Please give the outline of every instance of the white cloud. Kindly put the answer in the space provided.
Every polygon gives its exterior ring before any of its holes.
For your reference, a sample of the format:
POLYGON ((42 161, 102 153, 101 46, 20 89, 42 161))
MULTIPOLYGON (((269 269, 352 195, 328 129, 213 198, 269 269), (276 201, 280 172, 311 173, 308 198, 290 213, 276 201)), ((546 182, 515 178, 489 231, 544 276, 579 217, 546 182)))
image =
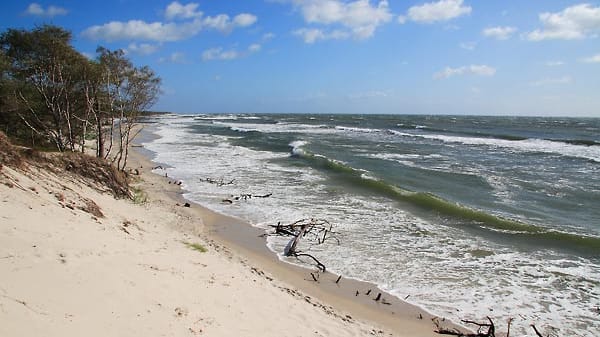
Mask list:
POLYGON ((255 43, 256 44, 253 44, 248 47, 248 51, 252 53, 254 53, 259 52, 262 48, 263 47, 259 44, 255 43))
POLYGON ((414 22, 423 23, 432 23, 440 21, 447 21, 458 17, 464 15, 470 14, 473 9, 469 6, 463 5, 463 0, 439 0, 441 1, 426 3, 419 6, 414 6, 410 7, 407 13, 407 17, 414 22))
POLYGON ((312 28, 304 28, 296 30, 293 34, 300 37, 305 41, 303 42, 311 44, 319 41, 328 40, 345 39, 349 38, 350 34, 344 31, 336 30, 329 32, 324 31, 320 29, 312 28))
POLYGON ((487 28, 482 31, 482 34, 487 37, 494 38, 498 40, 506 40, 510 38, 512 34, 516 32, 517 28, 508 26, 504 27, 499 26, 497 27, 493 27, 487 28))
POLYGON ((40 4, 36 3, 32 3, 26 8, 25 14, 36 16, 54 17, 60 15, 65 15, 69 12, 64 8, 51 5, 45 10, 40 4))
POLYGON ((600 54, 598 54, 585 58, 582 59, 582 62, 587 63, 600 63, 600 54))
POLYGON ((231 20, 229 16, 225 14, 221 14, 213 17, 206 17, 203 21, 203 26, 213 29, 219 30, 224 33, 229 33, 236 28, 245 27, 249 26, 253 24, 257 21, 257 17, 251 14, 243 13, 236 16, 231 20))
POLYGON ((83 31, 82 35, 87 38, 95 40, 117 41, 118 40, 147 40, 163 42, 168 41, 176 41, 191 37, 199 32, 202 28, 202 22, 198 20, 182 24, 156 22, 150 23, 139 20, 131 20, 127 22, 112 21, 103 25, 98 25, 90 27, 83 31))
POLYGON ((552 67, 560 66, 564 65, 564 62, 562 61, 548 61, 544 64, 547 66, 552 67))
POLYGON ((233 60, 239 57, 240 57, 240 55, 237 51, 233 50, 230 50, 226 51, 222 49, 224 48, 218 47, 214 48, 212 48, 204 51, 202 54, 202 58, 204 61, 219 60, 233 60))
POLYGON ((191 3, 183 5, 176 1, 175 1, 168 5, 165 11, 165 16, 168 20, 197 18, 202 16, 204 14, 196 9, 200 6, 196 3, 191 3))
POLYGON ((194 3, 183 5, 178 2, 173 2, 167 6, 165 13, 165 17, 170 20, 178 19, 185 20, 181 22, 148 22, 140 20, 131 20, 126 22, 114 21, 101 25, 92 26, 86 29, 82 33, 83 36, 94 40, 104 40, 108 41, 127 40, 146 40, 162 42, 171 41, 176 41, 188 38, 197 34, 204 29, 211 29, 218 30, 224 33, 229 33, 236 28, 241 28, 251 26, 257 21, 257 17, 251 14, 245 13, 237 15, 232 19, 227 14, 222 14, 204 17, 202 12, 198 11, 198 4, 194 3))
POLYGON ((589 4, 580 4, 569 7, 558 13, 551 13, 547 12, 539 15, 539 19, 543 25, 543 29, 537 29, 529 33, 524 36, 531 41, 538 41, 552 39, 562 39, 566 40, 581 39, 600 33, 600 7, 593 7, 589 4))
MULTIPOLYGON (((339 0, 291 0, 294 4, 301 12, 305 21, 310 24, 331 25, 339 25, 344 27, 344 34, 340 34, 341 30, 339 29, 334 30, 336 37, 344 36, 344 38, 351 36, 357 39, 366 39, 372 37, 379 26, 390 21, 392 17, 387 0, 382 0, 376 5, 371 5, 370 0, 358 0, 347 2, 339 0)), ((295 34, 305 37, 304 40, 313 41, 328 39, 326 38, 305 38, 311 30, 313 34, 319 31, 323 32, 323 30, 314 28, 304 28, 306 34, 295 34)), ((331 37, 331 34, 324 34, 331 37)))
POLYGON ((443 70, 433 75, 435 79, 445 79, 457 75, 461 75, 472 74, 482 76, 492 76, 496 73, 496 69, 492 67, 485 65, 471 65, 467 66, 464 66, 456 68, 447 67, 443 70))
POLYGON ((240 52, 234 49, 229 50, 225 50, 221 47, 212 48, 205 50, 202 54, 202 61, 208 61, 219 60, 226 61, 238 59, 258 52, 263 48, 260 44, 255 43, 248 46, 247 50, 240 52))
POLYGON ((462 44, 461 42, 459 46, 463 49, 471 51, 475 49, 477 45, 477 43, 475 42, 463 42, 462 44))
POLYGON ((547 78, 535 81, 530 83, 531 86, 536 86, 557 85, 564 85, 572 83, 572 78, 568 76, 562 76, 564 77, 556 78, 547 78))
POLYGON ((134 43, 130 43, 127 48, 126 51, 128 53, 132 53, 142 55, 148 55, 153 53, 157 51, 160 47, 159 45, 156 45, 144 43, 138 44, 134 43))
POLYGON ((236 15, 233 20, 233 26, 238 27, 246 27, 252 25, 257 21, 257 17, 254 15, 246 13, 241 13, 243 14, 236 15))

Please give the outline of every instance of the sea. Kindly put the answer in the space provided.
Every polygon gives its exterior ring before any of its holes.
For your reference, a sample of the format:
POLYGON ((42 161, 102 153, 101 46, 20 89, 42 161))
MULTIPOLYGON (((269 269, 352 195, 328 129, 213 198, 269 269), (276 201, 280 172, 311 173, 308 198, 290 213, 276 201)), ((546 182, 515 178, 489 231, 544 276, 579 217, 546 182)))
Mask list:
MULTIPOLYGON (((463 319, 485 321, 488 315, 503 331, 512 317, 511 333, 515 336, 535 336, 531 323, 550 336, 600 336, 600 118, 510 117, 415 115, 285 114, 210 114, 180 115, 172 114, 152 117, 148 121, 157 138, 142 145, 153 153, 155 162, 165 165, 158 173, 182 181, 186 198, 221 213, 237 217, 268 231, 278 223, 287 224, 303 219, 322 219, 331 223, 337 239, 318 244, 302 241, 299 249, 316 257, 332 272, 376 284, 385 290, 434 314, 459 322, 463 319)), ((266 244, 284 261, 291 263, 309 263, 282 257, 288 238, 269 236, 266 244)))

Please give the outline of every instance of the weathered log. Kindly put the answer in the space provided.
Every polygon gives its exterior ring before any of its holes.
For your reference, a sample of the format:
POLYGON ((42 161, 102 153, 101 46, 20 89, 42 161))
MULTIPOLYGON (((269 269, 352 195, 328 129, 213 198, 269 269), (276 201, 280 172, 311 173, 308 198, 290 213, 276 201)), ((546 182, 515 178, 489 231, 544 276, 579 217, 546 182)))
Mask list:
POLYGON ((295 255, 296 251, 296 247, 301 238, 303 237, 307 229, 307 226, 301 226, 300 230, 299 231, 289 242, 284 249, 284 255, 286 256, 290 256, 295 255))

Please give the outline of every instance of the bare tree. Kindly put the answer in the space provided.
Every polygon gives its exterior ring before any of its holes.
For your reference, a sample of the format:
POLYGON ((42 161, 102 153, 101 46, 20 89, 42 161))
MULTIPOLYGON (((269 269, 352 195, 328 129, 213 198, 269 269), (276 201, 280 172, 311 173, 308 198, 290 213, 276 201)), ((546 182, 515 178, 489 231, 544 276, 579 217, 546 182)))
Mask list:
MULTIPOLYGON (((129 145, 138 133, 132 133, 142 112, 154 104, 160 92, 160 78, 147 66, 139 68, 133 66, 131 62, 126 58, 122 50, 112 51, 102 47, 98 49, 100 65, 102 69, 102 85, 106 100, 103 105, 107 110, 104 115, 108 117, 109 133, 107 138, 109 145, 105 155, 106 159, 110 156, 112 161, 121 171, 126 165, 129 145), (117 145, 113 151, 114 141, 117 145)), ((104 138, 103 134, 98 138, 104 138)))

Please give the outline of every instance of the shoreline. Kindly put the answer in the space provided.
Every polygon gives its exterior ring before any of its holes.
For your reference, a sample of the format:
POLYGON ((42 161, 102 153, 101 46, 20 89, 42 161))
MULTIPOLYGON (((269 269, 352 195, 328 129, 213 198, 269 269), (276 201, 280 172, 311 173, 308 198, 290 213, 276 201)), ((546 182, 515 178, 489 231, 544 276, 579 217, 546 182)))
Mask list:
MULTIPOLYGON (((133 161, 144 176, 154 175, 158 183, 168 185, 164 191, 152 191, 153 195, 162 194, 178 205, 191 204, 186 209, 192 216, 202 220, 204 227, 204 235, 233 251, 276 278, 338 310, 351 313, 340 318, 358 319, 380 326, 385 330, 393 331, 393 335, 405 336, 439 336, 434 331, 436 327, 432 320, 437 317, 418 306, 407 302, 381 289, 373 283, 341 276, 340 282, 335 283, 339 276, 328 271, 320 275, 316 282, 311 275, 311 269, 280 260, 276 253, 269 249, 263 236, 264 231, 241 219, 219 213, 185 198, 183 189, 174 179, 152 172, 152 167, 165 164, 154 163, 150 157, 152 152, 140 145, 132 148, 133 161), (381 294, 379 301, 374 300, 381 294)), ((152 140, 156 135, 144 128, 134 143, 139 144, 152 140)), ((443 328, 467 331, 467 329, 438 316, 438 320, 443 328)))

